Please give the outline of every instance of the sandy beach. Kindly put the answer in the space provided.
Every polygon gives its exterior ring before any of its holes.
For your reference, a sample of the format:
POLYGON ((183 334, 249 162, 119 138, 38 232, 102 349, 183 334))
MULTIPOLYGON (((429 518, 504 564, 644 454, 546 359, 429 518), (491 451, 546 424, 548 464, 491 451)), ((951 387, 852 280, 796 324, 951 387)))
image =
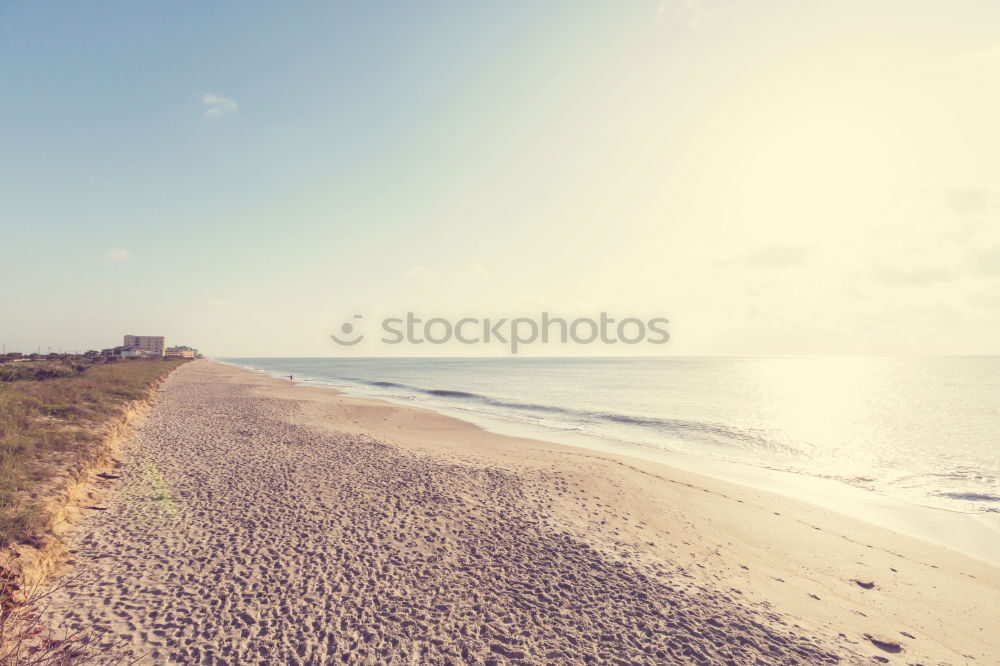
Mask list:
POLYGON ((122 640, 139 663, 226 664, 581 664, 998 664, 1000 654, 1000 569, 976 559, 798 501, 652 463, 562 445, 497 435, 434 412, 308 388, 207 360, 181 366, 163 385, 156 405, 141 420, 111 479, 103 481, 83 519, 65 534, 72 556, 46 615, 63 632, 89 631, 106 642, 122 640))

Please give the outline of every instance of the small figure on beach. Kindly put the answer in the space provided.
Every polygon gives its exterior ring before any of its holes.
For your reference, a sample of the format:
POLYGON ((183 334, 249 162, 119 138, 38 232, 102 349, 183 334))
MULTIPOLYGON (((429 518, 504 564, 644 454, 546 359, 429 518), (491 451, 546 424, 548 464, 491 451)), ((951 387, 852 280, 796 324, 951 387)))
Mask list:
POLYGON ((288 380, 293 381, 293 377, 290 373, 289 378, 290 379, 288 380))

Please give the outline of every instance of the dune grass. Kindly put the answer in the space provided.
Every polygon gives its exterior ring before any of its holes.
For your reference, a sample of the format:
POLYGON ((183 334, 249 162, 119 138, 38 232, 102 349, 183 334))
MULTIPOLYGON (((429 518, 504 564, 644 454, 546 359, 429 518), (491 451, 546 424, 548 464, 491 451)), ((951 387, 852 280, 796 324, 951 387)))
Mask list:
POLYGON ((119 414, 128 401, 142 398, 157 379, 182 364, 185 360, 131 360, 109 364, 89 364, 76 361, 59 364, 28 362, 1 366, 6 372, 0 372, 0 547, 16 542, 31 544, 47 526, 47 519, 31 492, 44 487, 59 474, 76 474, 94 453, 101 438, 101 425, 119 414))

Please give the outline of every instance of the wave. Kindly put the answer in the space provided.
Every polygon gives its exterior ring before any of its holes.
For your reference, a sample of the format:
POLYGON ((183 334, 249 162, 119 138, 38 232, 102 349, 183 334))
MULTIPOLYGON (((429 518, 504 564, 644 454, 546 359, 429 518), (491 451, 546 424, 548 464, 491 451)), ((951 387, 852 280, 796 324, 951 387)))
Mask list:
POLYGON ((401 388, 405 389, 410 388, 405 385, 392 382, 384 381, 366 382, 363 380, 348 380, 351 381, 358 381, 363 383, 367 383, 373 386, 384 388, 401 388))
POLYGON ((938 496, 961 500, 973 501, 996 502, 1000 502, 1000 496, 992 495, 984 493, 974 492, 938 492, 938 496))
POLYGON ((435 396, 444 397, 468 398, 477 399, 483 399, 486 397, 477 394, 454 390, 434 389, 422 390, 426 394, 435 396))
POLYGON ((731 427, 723 424, 640 416, 610 412, 582 410, 552 405, 502 400, 478 393, 449 389, 431 389, 387 381, 376 381, 350 378, 346 380, 379 388, 395 389, 435 397, 446 398, 520 412, 548 414, 569 422, 576 426, 582 423, 590 425, 608 423, 634 427, 686 438, 707 439, 716 444, 778 451, 794 455, 803 455, 803 450, 777 441, 772 437, 763 434, 731 427))

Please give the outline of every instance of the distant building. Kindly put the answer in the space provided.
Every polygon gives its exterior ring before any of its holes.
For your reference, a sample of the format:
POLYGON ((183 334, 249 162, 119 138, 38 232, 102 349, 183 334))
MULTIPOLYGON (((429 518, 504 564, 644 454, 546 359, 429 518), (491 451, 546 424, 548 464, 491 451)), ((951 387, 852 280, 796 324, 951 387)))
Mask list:
POLYGON ((176 346, 174 347, 168 347, 165 351, 164 355, 169 358, 188 358, 192 359, 196 357, 197 353, 197 350, 187 346, 176 346))
POLYGON ((144 349, 125 349, 121 351, 121 358, 159 358, 163 355, 144 349))
POLYGON ((131 356, 126 356, 125 352, 130 351, 142 351, 149 352, 151 356, 163 357, 165 350, 165 340, 163 336, 147 336, 125 335, 124 340, 122 357, 133 357, 131 356))

